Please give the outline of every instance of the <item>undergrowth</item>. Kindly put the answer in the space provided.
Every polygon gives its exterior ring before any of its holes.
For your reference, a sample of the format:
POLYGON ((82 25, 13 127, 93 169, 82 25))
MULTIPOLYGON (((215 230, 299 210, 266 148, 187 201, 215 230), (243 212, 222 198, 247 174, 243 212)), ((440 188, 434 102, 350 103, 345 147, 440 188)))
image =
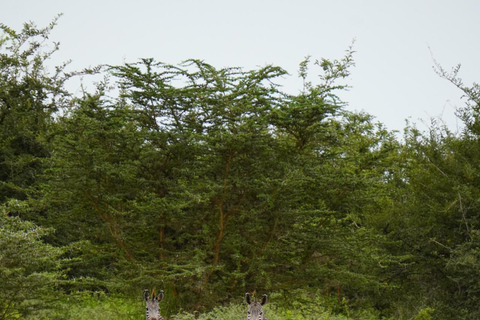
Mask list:
MULTIPOLYGON (((80 320, 133 320, 144 318, 144 305, 141 299, 130 299, 119 296, 110 296, 103 293, 81 293, 83 294, 68 295, 58 302, 56 308, 28 318, 28 320, 61 320, 71 319, 80 320)), ((287 307, 279 305, 273 300, 264 307, 264 314, 270 320, 387 320, 393 319, 381 317, 375 310, 350 310, 345 306, 341 313, 334 310, 327 300, 318 300, 305 304, 293 304, 287 307)), ((247 305, 243 304, 232 304, 230 305, 217 307, 206 313, 200 314, 196 318, 194 313, 181 312, 168 317, 164 314, 165 320, 215 320, 219 319, 226 320, 242 320, 246 318, 247 305)), ((432 309, 421 310, 414 320, 431 320, 432 309)))

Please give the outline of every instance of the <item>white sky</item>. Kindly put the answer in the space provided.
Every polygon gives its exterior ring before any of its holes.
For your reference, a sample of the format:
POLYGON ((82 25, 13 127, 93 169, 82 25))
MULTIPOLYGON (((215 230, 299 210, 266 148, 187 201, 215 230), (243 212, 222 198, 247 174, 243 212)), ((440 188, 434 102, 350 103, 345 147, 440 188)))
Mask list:
POLYGON ((250 69, 272 64, 285 69, 292 75, 282 81, 286 91, 294 93, 301 90, 301 82, 297 77, 298 65, 308 54, 314 59, 340 59, 355 37, 356 65, 347 83, 353 87, 349 92, 340 94, 340 98, 349 103, 349 110, 364 111, 373 115, 389 129, 403 131, 406 117, 422 127, 422 119, 428 123, 430 117, 439 117, 454 131, 460 124, 454 115, 455 108, 463 106, 462 93, 451 84, 434 74, 432 55, 447 70, 459 63, 463 64, 460 75, 467 85, 478 79, 480 68, 480 0, 363 0, 289 0, 203 0, 135 0, 85 0, 81 1, 63 0, 0 0, 0 22, 18 30, 24 22, 33 21, 40 27, 47 25, 57 13, 64 13, 50 38, 61 43, 60 51, 55 56, 59 63, 71 59, 73 68, 79 69, 100 64, 120 64, 150 57, 173 65, 190 58, 203 59, 217 68, 238 66, 250 69))

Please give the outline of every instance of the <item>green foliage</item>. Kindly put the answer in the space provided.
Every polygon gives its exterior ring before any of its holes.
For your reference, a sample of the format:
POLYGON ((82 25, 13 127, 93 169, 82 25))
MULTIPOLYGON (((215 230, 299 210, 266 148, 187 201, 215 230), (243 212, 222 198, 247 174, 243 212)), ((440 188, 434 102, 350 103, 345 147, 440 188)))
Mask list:
POLYGON ((388 264, 388 253, 377 245, 383 238, 372 233, 362 221, 368 217, 363 210, 374 205, 370 199, 382 189, 388 157, 396 148, 387 132, 371 123, 371 117, 343 112, 333 93, 342 87, 333 85, 334 75, 344 77, 351 58, 347 56, 343 63, 336 62, 329 65, 324 83, 310 88, 298 96, 283 96, 272 82, 285 71, 271 66, 247 72, 234 68, 217 70, 204 62, 193 60, 179 66, 171 66, 145 59, 138 63, 110 68, 120 84, 122 94, 117 101, 107 100, 103 91, 74 101, 73 108, 58 123, 59 132, 54 143, 57 151, 51 159, 45 201, 51 205, 49 225, 66 234, 57 233, 60 244, 66 245, 80 239, 89 241, 96 255, 93 265, 83 253, 78 256, 82 263, 70 274, 112 280, 116 277, 131 278, 132 290, 151 278, 162 279, 162 285, 173 289, 180 305, 187 307, 209 306, 226 298, 225 293, 240 295, 251 287, 263 290, 287 290, 310 285, 321 286, 327 291, 342 286, 342 294, 368 296, 384 287, 375 271, 380 263, 388 264))
POLYGON ((275 302, 265 307, 270 319, 479 319, 480 201, 479 84, 468 87, 458 78, 459 66, 449 74, 437 65, 437 72, 464 92, 468 103, 458 112, 466 127, 462 134, 455 134, 433 121, 428 133, 409 126, 401 142, 368 114, 347 112, 340 97, 354 63, 352 47, 340 61, 323 59, 310 63, 310 56, 300 63, 299 73, 304 88, 298 95, 286 95, 274 81, 287 73, 279 67, 271 66, 246 71, 239 68, 218 68, 199 60, 189 60, 174 66, 148 59, 83 72, 101 72, 106 80, 94 91, 75 98, 62 87, 69 76, 62 65, 49 74, 46 62, 59 47, 46 41, 56 21, 43 30, 28 22, 19 33, 1 24, 0 49, 0 200, 2 210, 0 224, 0 319, 27 317, 38 319, 93 318, 131 319, 143 316, 140 295, 144 288, 164 289, 166 297, 161 310, 168 318, 191 319, 195 310, 200 312, 200 319, 237 319, 245 313, 237 298, 254 289, 267 293, 275 302), (318 68, 318 81, 309 81, 310 69, 318 68))
MULTIPOLYGON (((286 72, 280 68, 271 66, 249 71, 233 68, 216 69, 203 61, 191 60, 175 67, 146 58, 137 63, 109 67, 108 74, 115 79, 120 92, 119 97, 107 98, 106 84, 100 84, 97 91, 68 101, 69 107, 56 114, 59 100, 38 100, 51 108, 41 108, 46 124, 31 135, 43 144, 46 159, 28 187, 36 192, 21 215, 57 231, 45 238, 52 244, 66 247, 66 275, 71 281, 62 283, 61 289, 67 292, 82 290, 106 290, 134 294, 140 287, 155 286, 163 288, 174 297, 166 309, 168 314, 179 308, 203 310, 252 289, 283 292, 304 287, 320 287, 326 295, 333 291, 340 298, 372 299, 384 286, 376 270, 394 260, 380 244, 386 239, 372 231, 367 222, 372 217, 366 209, 378 208, 373 196, 383 191, 384 172, 390 164, 388 159, 396 147, 387 131, 373 124, 370 116, 345 112, 336 94, 346 86, 335 83, 348 76, 353 52, 350 48, 343 60, 314 62, 321 71, 319 84, 309 83, 298 96, 284 95, 273 82, 286 72)), ((65 98, 57 75, 54 82, 40 81, 47 88, 59 88, 48 96, 65 98)), ((50 29, 38 30, 28 25, 24 34, 46 37, 50 29)), ((36 67, 46 77, 43 64, 48 55, 40 55, 36 67)), ((309 60, 301 64, 302 77, 307 78, 309 60)), ((5 27, 7 34, 15 39, 19 35, 5 27)))
POLYGON ((60 267, 60 260, 61 250, 43 242, 41 238, 48 234, 52 231, 37 226, 32 223, 10 215, 23 209, 21 202, 13 200, 1 207, 0 216, 0 319, 12 319, 31 314, 35 314, 41 310, 50 306, 55 294, 54 290, 56 285, 61 278, 60 267))
POLYGON ((145 309, 140 298, 137 301, 116 296, 108 296, 102 292, 84 292, 82 293, 71 294, 67 296, 63 296, 61 300, 57 301, 54 308, 38 313, 34 316, 25 319, 43 319, 48 320, 65 319, 88 320, 94 319, 131 320, 145 318, 145 309))
POLYGON ((32 23, 26 23, 20 32, 16 32, 1 23, 0 26, 0 91, 0 202, 4 202, 11 198, 26 200, 28 188, 33 185, 42 171, 42 160, 50 154, 46 144, 47 134, 54 115, 62 106, 67 93, 63 90, 63 84, 67 77, 63 72, 64 66, 57 67, 54 73, 48 73, 45 63, 58 48, 57 44, 53 43, 52 49, 47 47, 49 34, 55 24, 56 19, 51 25, 43 29, 39 29, 32 23))
MULTIPOLYGON (((136 299, 129 299, 118 296, 107 295, 101 292, 93 293, 84 293, 65 296, 61 300, 56 303, 56 308, 51 310, 45 310, 25 319, 77 319, 81 320, 94 319, 110 319, 127 320, 138 319, 144 317, 144 305, 140 298, 136 299)), ((272 320, 346 320, 350 319, 367 320, 387 319, 379 316, 375 312, 367 310, 360 312, 353 313, 349 316, 336 314, 323 305, 330 303, 325 300, 316 300, 307 302, 308 308, 302 303, 297 303, 289 308, 284 307, 280 307, 275 304, 268 303, 264 308, 265 315, 272 320)), ((222 319, 225 320, 236 320, 245 318, 247 308, 245 304, 241 303, 232 303, 225 306, 212 308, 210 311, 198 314, 182 312, 172 315, 167 319, 176 320, 191 320, 195 319, 206 320, 222 319)), ((422 310, 419 314, 424 314, 422 310)), ((426 314, 430 311, 426 310, 426 314)))
POLYGON ((31 314, 37 315, 43 309, 50 307, 55 298, 55 288, 61 278, 60 265, 60 257, 62 250, 44 242, 44 238, 52 235, 52 230, 22 219, 28 217, 39 215, 39 211, 30 206, 29 195, 38 185, 38 179, 44 170, 43 160, 49 156, 48 135, 54 114, 59 110, 66 95, 62 88, 64 80, 63 67, 59 67, 54 74, 48 73, 44 64, 57 49, 56 44, 44 51, 49 34, 56 21, 44 29, 39 29, 32 23, 27 23, 20 32, 16 32, 1 23, 0 46, 0 285, 0 319, 16 319, 31 314))
MULTIPOLYGON (((314 300, 302 299, 298 300, 294 300, 290 306, 280 306, 273 303, 267 303, 263 308, 264 313, 267 318, 271 320, 346 320, 350 319, 365 320, 388 319, 379 317, 375 312, 366 310, 359 312, 353 312, 349 315, 343 315, 332 312, 328 306, 336 303, 318 297, 314 300)), ((243 304, 232 304, 222 307, 217 307, 206 313, 200 313, 197 319, 194 314, 187 313, 174 315, 171 319, 175 320, 191 320, 195 319, 206 320, 222 319, 227 320, 234 320, 246 318, 247 307, 243 304)))
POLYGON ((432 314, 434 313, 434 309, 430 308, 426 308, 421 310, 420 310, 418 314, 414 317, 414 320, 431 320, 432 318, 432 314))

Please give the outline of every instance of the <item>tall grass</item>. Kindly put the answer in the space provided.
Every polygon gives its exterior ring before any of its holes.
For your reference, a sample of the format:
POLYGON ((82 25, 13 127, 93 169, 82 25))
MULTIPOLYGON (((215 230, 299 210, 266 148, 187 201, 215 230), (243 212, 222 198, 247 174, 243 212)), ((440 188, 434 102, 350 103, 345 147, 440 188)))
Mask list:
POLYGON ((28 319, 43 320, 66 320, 70 319, 75 320, 131 320, 144 319, 145 315, 145 308, 142 300, 134 300, 118 296, 108 296, 102 292, 100 293, 85 293, 66 296, 58 302, 54 310, 46 311, 41 314, 37 314, 28 319))

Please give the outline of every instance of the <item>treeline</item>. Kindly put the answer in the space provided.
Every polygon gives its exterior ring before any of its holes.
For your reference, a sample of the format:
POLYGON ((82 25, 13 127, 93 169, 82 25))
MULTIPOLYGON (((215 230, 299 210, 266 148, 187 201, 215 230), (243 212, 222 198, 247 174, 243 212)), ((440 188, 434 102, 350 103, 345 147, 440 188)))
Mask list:
POLYGON ((275 82, 287 72, 273 65, 249 71, 238 68, 218 69, 200 60, 190 60, 178 65, 161 64, 152 59, 72 73, 65 72, 66 65, 48 69, 49 58, 59 47, 47 40, 54 23, 41 30, 30 22, 17 32, 2 24, 0 47, 0 319, 27 315, 54 306, 59 297, 87 291, 137 296, 147 287, 161 288, 166 292, 165 313, 172 314, 181 310, 202 310, 241 299, 246 291, 276 294, 277 303, 288 305, 299 299, 304 305, 323 297, 337 313, 348 308, 374 310, 379 316, 408 319, 421 312, 432 313, 434 319, 479 319, 478 302, 480 295, 480 161, 479 86, 465 87, 457 75, 458 67, 450 75, 437 65, 438 73, 464 91, 467 97, 466 107, 458 112, 465 125, 462 133, 453 133, 435 121, 427 132, 421 132, 411 125, 401 140, 367 114, 348 112, 341 101, 342 83, 354 63, 351 48, 341 60, 302 61, 299 73, 304 85, 297 95, 286 94, 275 82), (93 91, 76 96, 65 89, 70 78, 88 74, 104 76, 93 91), (320 70, 319 83, 307 82, 310 68, 320 70))

